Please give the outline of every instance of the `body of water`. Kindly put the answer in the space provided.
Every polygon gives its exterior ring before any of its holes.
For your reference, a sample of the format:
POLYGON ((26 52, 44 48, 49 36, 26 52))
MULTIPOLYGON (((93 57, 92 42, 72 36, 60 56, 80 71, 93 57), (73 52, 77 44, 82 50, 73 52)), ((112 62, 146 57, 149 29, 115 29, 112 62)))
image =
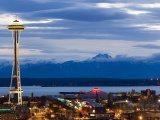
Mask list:
MULTIPOLYGON (((88 92, 92 90, 94 88, 98 88, 102 91, 109 93, 110 92, 130 92, 131 90, 135 90, 137 92, 141 92, 139 91, 148 89, 155 90, 156 90, 156 94, 160 94, 160 86, 129 86, 107 87, 109 86, 103 87, 48 87, 32 86, 22 86, 22 88, 24 92, 23 91, 23 96, 31 96, 31 93, 34 93, 35 96, 50 95, 59 95, 59 92, 78 92, 83 91, 88 92)), ((0 95, 5 95, 9 93, 9 87, 0 87, 0 95)))

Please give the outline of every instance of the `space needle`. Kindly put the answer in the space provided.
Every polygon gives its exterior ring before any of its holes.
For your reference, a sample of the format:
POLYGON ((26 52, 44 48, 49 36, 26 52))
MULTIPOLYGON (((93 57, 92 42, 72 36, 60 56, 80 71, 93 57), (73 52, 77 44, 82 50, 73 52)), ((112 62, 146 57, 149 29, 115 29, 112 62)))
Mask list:
POLYGON ((19 60, 19 48, 20 36, 21 30, 22 32, 25 28, 25 26, 21 24, 20 24, 18 20, 14 20, 12 24, 7 26, 8 30, 12 32, 13 45, 14 51, 14 56, 12 70, 11 80, 10 83, 9 98, 8 102, 11 103, 12 103, 11 100, 12 97, 14 97, 14 101, 13 103, 18 105, 22 105, 22 93, 23 91, 21 87, 20 71, 19 60))

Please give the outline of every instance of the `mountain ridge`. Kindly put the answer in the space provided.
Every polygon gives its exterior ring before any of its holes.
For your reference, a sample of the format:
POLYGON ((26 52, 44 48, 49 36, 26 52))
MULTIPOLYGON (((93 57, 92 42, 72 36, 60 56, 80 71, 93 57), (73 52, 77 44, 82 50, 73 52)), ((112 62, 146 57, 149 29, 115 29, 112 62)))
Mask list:
MULTIPOLYGON (((35 62, 24 62, 25 64, 20 64, 21 70, 21 77, 26 78, 114 78, 131 79, 152 78, 159 78, 160 76, 160 60, 159 62, 157 55, 156 57, 152 56, 147 58, 131 57, 121 56, 117 56, 114 58, 107 54, 99 54, 94 57, 93 58, 81 61, 73 61, 75 60, 66 61, 62 63, 57 63, 53 60, 55 59, 47 60, 42 60, 35 62), (153 61, 155 57, 158 61, 153 61)), ((12 64, 10 62, 10 64, 3 62, 0 67, 0 78, 9 78, 11 75, 12 64)))

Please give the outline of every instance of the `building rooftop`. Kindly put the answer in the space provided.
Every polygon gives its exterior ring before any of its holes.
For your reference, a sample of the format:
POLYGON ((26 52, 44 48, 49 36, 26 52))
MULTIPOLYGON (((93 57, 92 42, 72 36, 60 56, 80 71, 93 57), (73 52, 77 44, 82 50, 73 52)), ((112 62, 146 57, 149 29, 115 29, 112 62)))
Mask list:
POLYGON ((96 102, 92 99, 88 98, 86 98, 82 100, 88 101, 87 102, 88 104, 94 107, 102 107, 104 106, 96 102))

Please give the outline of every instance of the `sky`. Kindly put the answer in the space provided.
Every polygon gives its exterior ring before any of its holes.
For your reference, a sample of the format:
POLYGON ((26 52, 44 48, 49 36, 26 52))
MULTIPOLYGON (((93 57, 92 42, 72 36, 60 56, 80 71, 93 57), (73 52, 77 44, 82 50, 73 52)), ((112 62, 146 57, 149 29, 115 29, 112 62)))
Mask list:
POLYGON ((108 54, 114 57, 121 55, 129 57, 144 57, 158 55, 160 54, 160 0, 0 0, 0 59, 12 59, 13 55, 12 37, 11 32, 7 30, 6 26, 12 23, 17 18, 20 22, 20 23, 26 26, 26 29, 21 33, 20 48, 20 59, 52 59, 57 61, 76 60, 83 60, 91 58, 100 53, 103 54, 108 54))

